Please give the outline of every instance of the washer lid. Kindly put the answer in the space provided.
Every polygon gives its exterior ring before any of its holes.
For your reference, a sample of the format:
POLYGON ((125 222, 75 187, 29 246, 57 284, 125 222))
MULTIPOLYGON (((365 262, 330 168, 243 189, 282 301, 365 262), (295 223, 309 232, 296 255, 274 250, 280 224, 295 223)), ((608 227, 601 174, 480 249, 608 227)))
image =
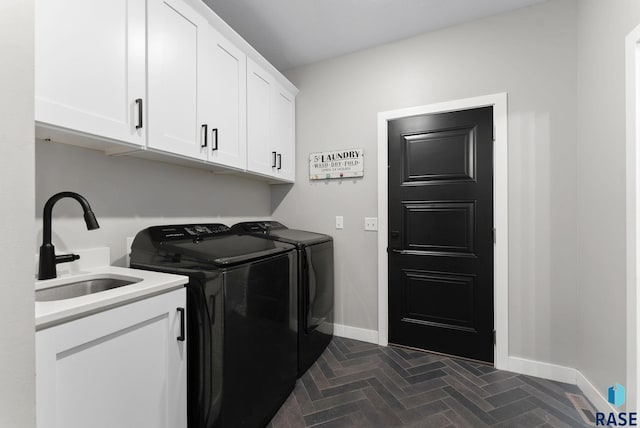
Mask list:
POLYGON ((266 240, 249 235, 240 235, 233 232, 226 226, 221 224, 185 224, 180 225, 154 226, 141 231, 136 237, 132 246, 132 256, 137 252, 142 252, 167 256, 187 258, 191 260, 213 264, 224 267, 257 260, 290 251, 295 247, 286 243, 266 240))
POLYGON ((275 221, 251 221, 249 222, 242 222, 235 224, 232 228, 232 230, 241 233, 266 233, 273 230, 280 229, 287 229, 287 227, 280 223, 275 221))
POLYGON ((209 262, 221 266, 230 266, 257 260, 287 252, 293 249, 292 245, 281 242, 261 239, 250 235, 241 235, 232 234, 199 240, 165 242, 160 244, 160 248, 175 254, 180 254, 191 259, 209 262))
POLYGON ((272 221, 260 221, 256 222, 245 222, 234 225, 231 230, 238 233, 249 233, 253 235, 288 243, 298 246, 312 245, 318 243, 327 242, 332 240, 332 236, 302 230, 290 229, 278 222, 272 221))
POLYGON ((317 233, 293 229, 279 229, 275 230, 271 230, 268 234, 272 239, 296 245, 310 245, 318 243, 327 242, 332 240, 332 236, 317 233))

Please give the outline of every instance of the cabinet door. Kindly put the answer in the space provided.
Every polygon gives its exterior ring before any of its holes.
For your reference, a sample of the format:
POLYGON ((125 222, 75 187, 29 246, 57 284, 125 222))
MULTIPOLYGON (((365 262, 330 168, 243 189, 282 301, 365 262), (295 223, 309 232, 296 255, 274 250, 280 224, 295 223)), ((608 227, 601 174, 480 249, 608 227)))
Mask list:
POLYGON ((246 169, 246 55, 212 28, 208 27, 204 37, 200 43, 202 64, 198 79, 201 132, 207 134, 207 159, 211 162, 240 169, 246 169))
POLYGON ((193 158, 206 159, 206 152, 201 149, 200 136, 200 129, 198 125, 197 80, 199 57, 198 43, 205 24, 196 12, 180 0, 148 0, 148 48, 149 128, 148 147, 175 154, 193 158))
POLYGON ((108 1, 88 0, 37 0, 35 4, 35 120, 42 124, 60 127, 143 146, 145 142, 144 127, 136 129, 140 122, 138 99, 145 101, 145 0, 112 0, 108 1))
POLYGON ((276 156, 277 150, 274 144, 272 133, 272 103, 274 88, 274 82, 272 76, 248 58, 247 63, 247 161, 247 170, 266 175, 274 175, 276 170, 276 156))
POLYGON ((186 392, 186 342, 176 340, 181 331, 181 315, 176 308, 185 308, 186 292, 184 288, 36 332, 36 374, 37 428, 114 428, 187 428, 186 392))
POLYGON ((288 181, 295 181, 295 97, 276 83, 273 104, 273 119, 272 123, 274 143, 277 153, 276 177, 288 181))

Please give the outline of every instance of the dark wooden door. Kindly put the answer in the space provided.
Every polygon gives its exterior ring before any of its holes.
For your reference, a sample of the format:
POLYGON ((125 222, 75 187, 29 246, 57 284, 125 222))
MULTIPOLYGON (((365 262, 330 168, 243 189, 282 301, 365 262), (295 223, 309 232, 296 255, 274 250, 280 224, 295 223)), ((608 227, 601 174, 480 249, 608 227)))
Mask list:
POLYGON ((388 251, 389 273, 389 343, 397 344, 489 362, 494 360, 493 343, 493 135, 492 106, 476 109, 411 117, 390 121, 388 125, 388 149, 389 161, 388 190, 389 246, 388 251))

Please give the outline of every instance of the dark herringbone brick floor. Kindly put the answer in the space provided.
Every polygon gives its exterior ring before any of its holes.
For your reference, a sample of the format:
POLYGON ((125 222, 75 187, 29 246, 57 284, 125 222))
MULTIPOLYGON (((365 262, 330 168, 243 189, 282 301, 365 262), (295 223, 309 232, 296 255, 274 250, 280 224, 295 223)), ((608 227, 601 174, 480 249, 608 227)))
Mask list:
POLYGON ((578 427, 587 426, 569 399, 570 394, 582 395, 575 386, 497 370, 488 366, 427 353, 377 345, 336 337, 316 363, 297 383, 294 391, 271 422, 268 428, 335 427, 475 427, 495 426, 502 427, 578 427))

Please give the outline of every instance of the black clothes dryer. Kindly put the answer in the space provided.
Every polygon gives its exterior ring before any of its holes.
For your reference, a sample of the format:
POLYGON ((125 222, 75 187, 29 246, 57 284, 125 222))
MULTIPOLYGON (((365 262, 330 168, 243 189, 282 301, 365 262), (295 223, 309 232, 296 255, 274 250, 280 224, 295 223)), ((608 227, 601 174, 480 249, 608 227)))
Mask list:
POLYGON ((139 232, 132 244, 131 267, 187 275, 187 328, 188 428, 237 427, 257 428, 267 425, 293 389, 296 381, 297 351, 297 298, 295 252, 294 245, 231 233, 227 226, 219 224, 152 226, 139 232))
POLYGON ((331 236, 312 232, 290 229, 278 222, 272 221, 259 221, 238 223, 231 228, 235 232, 248 234, 266 239, 295 245, 297 249, 298 307, 298 377, 302 376, 311 366, 325 349, 333 337, 334 295, 334 275, 333 240, 331 236))

